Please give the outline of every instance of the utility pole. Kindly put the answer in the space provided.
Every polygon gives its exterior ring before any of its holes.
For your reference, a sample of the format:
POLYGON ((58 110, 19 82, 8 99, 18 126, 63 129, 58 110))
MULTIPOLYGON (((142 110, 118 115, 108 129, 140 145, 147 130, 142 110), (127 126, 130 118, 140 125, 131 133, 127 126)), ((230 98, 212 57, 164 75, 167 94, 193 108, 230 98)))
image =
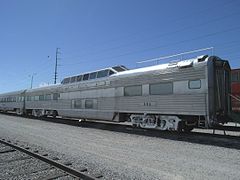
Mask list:
POLYGON ((56 53, 55 66, 54 79, 54 84, 56 84, 57 80, 57 74, 58 60, 59 60, 58 55, 60 54, 59 49, 60 51, 60 48, 56 48, 56 53))
POLYGON ((31 74, 33 75, 28 75, 31 76, 31 83, 30 87, 32 90, 33 83, 33 79, 36 74, 36 73, 31 74))
POLYGON ((32 90, 33 80, 33 74, 31 77, 31 88, 32 90))

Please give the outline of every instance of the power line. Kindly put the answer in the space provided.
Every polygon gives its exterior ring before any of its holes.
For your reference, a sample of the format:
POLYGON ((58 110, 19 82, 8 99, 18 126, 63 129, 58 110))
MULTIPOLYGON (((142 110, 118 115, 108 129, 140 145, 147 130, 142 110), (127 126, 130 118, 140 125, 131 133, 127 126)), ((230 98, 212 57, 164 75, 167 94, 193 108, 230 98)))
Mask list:
MULTIPOLYGON (((141 50, 134 51, 130 51, 126 53, 121 54, 117 56, 113 56, 106 58, 103 60, 101 61, 104 61, 110 59, 117 58, 133 54, 139 53, 146 52, 162 48, 168 47, 174 45, 180 44, 193 41, 195 40, 207 38, 213 36, 220 34, 226 33, 231 31, 238 30, 240 29, 240 26, 238 26, 236 27, 231 28, 221 31, 215 32, 202 35, 192 38, 183 40, 176 42, 172 42, 164 45, 148 48, 141 50)), ((67 64, 69 65, 73 65, 82 64, 84 62, 88 62, 88 60, 84 60, 86 61, 77 62, 79 63, 67 64)), ((100 61, 99 59, 98 61, 100 61)))
MULTIPOLYGON (((194 12, 177 19, 174 20, 170 23, 167 24, 172 24, 182 20, 192 18, 191 14, 199 14, 207 11, 207 12, 211 12, 212 11, 208 11, 213 8, 214 7, 207 7, 207 8, 199 10, 200 11, 194 11, 194 12)), ((132 43, 125 43, 124 45, 118 46, 112 48, 106 49, 101 50, 101 51, 97 51, 97 53, 91 53, 91 55, 94 54, 98 54, 103 52, 103 51, 107 51, 120 48, 122 47, 126 47, 128 45, 135 44, 136 42, 132 43)), ((160 37, 167 35, 172 35, 170 34, 176 33, 182 31, 186 29, 188 29, 193 28, 198 26, 192 26, 194 27, 188 26, 184 26, 186 27, 179 29, 181 30, 174 31, 170 33, 164 33, 160 35, 160 37)), ((221 6, 221 8, 224 6, 237 2, 239 2, 235 0, 231 0, 223 3, 219 3, 219 4, 214 6, 215 9, 217 6, 221 6)), ((238 11, 237 13, 233 13, 229 15, 214 19, 208 22, 208 23, 230 17, 231 16, 239 13, 238 11)), ((73 57, 69 56, 70 57, 64 57, 69 59, 69 58, 73 59, 79 58, 87 55, 85 54, 82 55, 73 57)), ((115 41, 123 39, 128 39, 125 37, 121 38, 117 38, 113 40, 110 40, 110 42, 115 42, 115 41)), ((138 31, 128 36, 127 36, 129 40, 129 37, 132 37, 132 35, 140 34, 141 32, 138 31)), ((141 40, 137 41, 137 43, 142 42, 148 41, 150 39, 144 39, 146 40, 141 40)), ((153 36, 152 35, 151 39, 156 39, 156 36, 153 36)), ((200 23, 199 26, 202 25, 206 24, 204 23, 200 23)), ((101 43, 104 44, 109 43, 105 41, 105 42, 101 43)), ((159 36, 159 35, 157 36, 158 38, 159 36)), ((92 47, 94 47, 93 45, 92 47)))
MULTIPOLYGON (((19 85, 23 85, 23 84, 27 86, 28 86, 29 80, 28 78, 32 76, 31 75, 27 75, 23 78, 25 79, 19 79, 19 77, 17 82, 14 82, 14 85, 19 86, 19 85)), ((46 74, 47 71, 49 73, 51 68, 50 66, 44 67, 45 68, 41 67, 40 66, 43 65, 43 63, 39 66, 37 67, 40 67, 41 68, 37 68, 42 70, 40 71, 34 71, 37 72, 33 74, 36 75, 37 73, 38 77, 42 77, 38 75, 45 74, 46 74)), ((4 82, 5 86, 9 85, 7 84, 11 84, 13 83, 8 83, 13 81, 7 81, 9 82, 4 82)), ((8 75, 12 75, 16 76, 17 74, 12 73, 8 75)), ((45 65, 47 62, 47 61, 44 63, 45 65)))
MULTIPOLYGON (((164 33, 159 36, 153 36, 149 39, 143 39, 136 41, 133 43, 127 43, 123 45, 106 49, 104 49, 100 51, 95 53, 91 53, 91 55, 96 54, 101 54, 108 51, 119 49, 124 47, 124 48, 130 45, 141 43, 144 43, 150 40, 155 40, 169 35, 169 36, 173 35, 182 31, 188 31, 194 28, 198 28, 199 26, 203 27, 205 25, 215 22, 223 20, 223 19, 231 17, 237 14, 239 14, 239 12, 234 12, 234 13, 216 18, 206 22, 200 23, 197 25, 186 26, 178 30, 177 30, 170 32, 164 33)), ((73 59, 77 59, 85 56, 80 56, 76 58, 73 59)), ((70 64, 66 64, 64 65, 68 65, 70 64)))
POLYGON ((225 31, 220 31, 216 32, 203 35, 195 37, 196 38, 187 39, 180 41, 179 41, 175 43, 171 43, 164 45, 154 47, 145 49, 144 50, 140 50, 132 52, 128 52, 124 54, 119 55, 118 57, 126 56, 127 55, 133 54, 141 52, 145 52, 154 50, 173 45, 180 44, 196 40, 206 38, 220 34, 221 34, 232 31, 237 30, 239 30, 240 26, 239 26, 232 28, 224 30, 225 31))

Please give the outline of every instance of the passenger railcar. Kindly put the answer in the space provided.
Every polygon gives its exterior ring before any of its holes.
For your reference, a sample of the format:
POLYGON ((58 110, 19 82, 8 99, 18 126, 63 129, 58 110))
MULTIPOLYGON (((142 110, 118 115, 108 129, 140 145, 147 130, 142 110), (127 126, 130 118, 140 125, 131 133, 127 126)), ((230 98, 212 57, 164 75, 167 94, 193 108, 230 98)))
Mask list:
POLYGON ((175 62, 130 70, 123 66, 118 66, 65 78, 61 84, 39 88, 20 91, 13 93, 0 95, 0 106, 1 110, 13 110, 21 114, 31 114, 35 116, 42 116, 47 115, 79 118, 84 119, 96 119, 120 122, 125 121, 129 121, 135 126, 145 128, 153 128, 163 130, 183 130, 188 131, 196 127, 208 128, 220 123, 226 123, 231 110, 231 100, 229 94, 231 92, 230 77, 231 70, 228 61, 218 58, 220 57, 204 55, 196 58, 175 62))

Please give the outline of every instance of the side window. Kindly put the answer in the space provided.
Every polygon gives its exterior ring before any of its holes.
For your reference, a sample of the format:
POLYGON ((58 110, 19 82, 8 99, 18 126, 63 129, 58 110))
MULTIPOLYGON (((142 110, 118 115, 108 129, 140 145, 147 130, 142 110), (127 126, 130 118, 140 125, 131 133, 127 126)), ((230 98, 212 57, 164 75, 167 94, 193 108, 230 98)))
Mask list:
POLYGON ((124 87, 124 96, 141 96, 142 94, 142 86, 140 85, 136 86, 132 86, 124 87))
POLYGON ((72 76, 70 82, 72 83, 76 81, 77 77, 74 76, 73 78, 72 76))
POLYGON ((39 101, 44 101, 44 95, 39 95, 39 101))
POLYGON ((108 71, 110 70, 101 70, 103 71, 99 71, 97 74, 97 78, 100 78, 108 76, 108 71))
POLYGON ((149 88, 150 95, 162 95, 173 94, 173 84, 172 82, 168 82, 166 83, 150 84, 149 86, 150 90, 149 88))
POLYGON ((77 82, 81 81, 82 79, 82 75, 78 75, 80 76, 77 76, 77 82))
POLYGON ((46 94, 45 96, 45 100, 51 100, 51 94, 46 94))
POLYGON ((76 109, 81 109, 82 107, 82 100, 80 99, 74 99, 76 100, 72 100, 72 107, 76 109))
POLYGON ((18 102, 22 102, 23 101, 23 97, 21 96, 20 95, 17 99, 18 102))
POLYGON ((109 76, 115 73, 111 70, 109 72, 109 76))
POLYGON ((85 100, 85 108, 88 109, 93 109, 93 100, 91 99, 87 99, 89 100, 85 100))
POLYGON ((65 84, 69 83, 70 82, 70 78, 65 78, 62 83, 65 84))
POLYGON ((90 79, 95 79, 96 78, 97 72, 94 72, 90 74, 90 79))
POLYGON ((35 96, 34 100, 37 101, 39 101, 39 96, 35 96))
POLYGON ((27 101, 31 101, 31 96, 27 96, 27 101))
POLYGON ((201 80, 189 80, 188 85, 189 89, 200 89, 201 87, 201 80))
POLYGON ((31 101, 35 101, 35 96, 31 96, 31 101))
POLYGON ((61 96, 60 95, 59 93, 54 93, 53 96, 53 100, 59 100, 57 99, 61 96))
POLYGON ((90 79, 89 78, 89 74, 84 74, 83 77, 83 81, 90 79))

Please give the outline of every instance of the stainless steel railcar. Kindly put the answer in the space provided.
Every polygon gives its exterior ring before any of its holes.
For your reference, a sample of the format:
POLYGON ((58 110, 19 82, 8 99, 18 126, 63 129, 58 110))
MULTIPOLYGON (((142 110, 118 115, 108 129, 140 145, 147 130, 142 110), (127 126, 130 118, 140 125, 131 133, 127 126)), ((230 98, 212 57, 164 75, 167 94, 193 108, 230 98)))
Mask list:
POLYGON ((35 116, 41 116, 48 115, 79 118, 84 119, 96 119, 120 122, 125 121, 131 121, 132 125, 144 128, 154 128, 162 130, 190 130, 195 127, 199 127, 208 128, 218 124, 227 122, 231 110, 230 91, 230 67, 228 61, 219 58, 215 56, 201 56, 196 58, 165 64, 129 70, 123 66, 118 66, 65 78, 60 85, 57 85, 9 93, 0 95, 0 109, 5 111, 9 110, 13 110, 20 114, 31 114, 35 116))

